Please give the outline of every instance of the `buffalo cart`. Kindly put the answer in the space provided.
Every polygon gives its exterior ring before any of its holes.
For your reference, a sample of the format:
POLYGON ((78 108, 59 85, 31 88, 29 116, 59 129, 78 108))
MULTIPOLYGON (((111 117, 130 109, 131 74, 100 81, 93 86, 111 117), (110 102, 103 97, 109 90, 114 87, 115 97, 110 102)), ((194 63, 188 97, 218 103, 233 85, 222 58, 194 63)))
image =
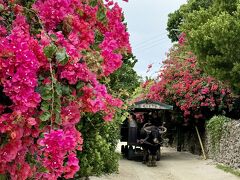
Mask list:
MULTIPOLYGON (((166 122, 170 115, 169 110, 173 110, 173 106, 159 102, 146 99, 134 103, 134 105, 129 109, 129 113, 132 114, 136 115, 136 117, 130 120, 127 118, 123 123, 121 127, 121 142, 125 142, 127 144, 121 146, 121 152, 126 158, 130 160, 135 159, 141 156, 142 157, 143 156, 143 152, 141 146, 140 135, 140 131, 143 126, 147 123, 148 123, 152 120, 154 120, 161 128, 164 123, 165 122, 166 122), (153 119, 153 114, 154 116, 155 119, 153 119)), ((160 147, 159 150, 157 154, 157 160, 160 160, 160 147)))

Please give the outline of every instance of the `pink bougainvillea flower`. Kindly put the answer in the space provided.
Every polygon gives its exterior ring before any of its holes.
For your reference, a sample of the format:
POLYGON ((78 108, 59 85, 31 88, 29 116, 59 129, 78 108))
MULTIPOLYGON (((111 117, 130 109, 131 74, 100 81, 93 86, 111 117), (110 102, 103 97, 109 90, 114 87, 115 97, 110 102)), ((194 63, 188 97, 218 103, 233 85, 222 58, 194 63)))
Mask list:
POLYGON ((208 87, 206 87, 202 89, 201 92, 203 94, 208 94, 210 92, 208 87))
POLYGON ((148 66, 147 73, 150 71, 153 65, 154 64, 149 64, 148 66))
POLYGON ((75 156, 77 155, 72 153, 68 155, 68 160, 67 165, 64 170, 65 174, 64 176, 66 179, 73 178, 76 171, 77 172, 79 169, 79 161, 77 157, 75 156))
POLYGON ((62 109, 61 116, 63 122, 61 123, 65 126, 72 125, 74 125, 79 122, 80 118, 80 112, 79 108, 75 105, 75 106, 73 105, 69 105, 71 106, 68 106, 62 109))
POLYGON ((32 126, 36 125, 36 121, 35 118, 30 117, 30 118, 27 119, 28 124, 31 126, 32 126))
POLYGON ((31 19, 27 18, 25 3, 13 0, 9 1, 0 0, 1 11, 0 22, 0 48, 0 84, 3 88, 3 91, 9 100, 9 105, 0 105, 0 174, 8 174, 12 180, 41 179, 57 180, 59 177, 72 178, 80 168, 76 152, 82 150, 83 140, 81 133, 75 127, 80 120, 82 113, 103 113, 103 120, 109 121, 113 119, 116 109, 122 107, 122 101, 110 95, 105 84, 101 84, 101 78, 108 76, 116 70, 121 67, 123 54, 130 53, 129 35, 123 22, 123 16, 122 9, 112 1, 105 1, 109 3, 98 3, 94 8, 89 1, 69 0, 36 0, 28 11, 33 14, 31 19), (99 20, 98 15, 100 5, 104 12, 104 20, 99 20), (10 22, 5 19, 10 14, 14 17, 10 22))

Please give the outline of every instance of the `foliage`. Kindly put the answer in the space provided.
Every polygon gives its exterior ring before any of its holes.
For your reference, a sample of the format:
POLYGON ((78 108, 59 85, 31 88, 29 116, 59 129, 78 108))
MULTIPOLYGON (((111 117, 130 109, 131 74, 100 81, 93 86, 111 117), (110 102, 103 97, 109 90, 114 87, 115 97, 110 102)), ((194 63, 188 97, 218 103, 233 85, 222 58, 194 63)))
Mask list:
POLYGON ((0 180, 7 180, 6 176, 5 175, 1 175, 0 173, 0 180))
MULTIPOLYGON (((191 2, 190 0, 187 5, 186 5, 181 7, 178 11, 183 13, 181 15, 182 20, 180 26, 176 18, 171 18, 173 15, 169 17, 169 33, 173 26, 177 26, 181 31, 181 32, 185 32, 188 40, 188 44, 194 54, 198 57, 198 61, 201 66, 205 72, 223 81, 231 86, 236 93, 240 93, 239 71, 240 73, 240 56, 239 58, 240 40, 239 35, 240 31, 239 22, 240 6, 240 2, 237 0, 214 0, 210 1, 206 0, 201 1, 207 4, 203 9, 201 4, 199 8, 191 9, 191 2), (190 11, 183 11, 184 7, 190 8, 190 11)), ((176 12, 174 17, 178 14, 176 12)))
POLYGON ((188 14, 201 9, 206 9, 212 4, 214 0, 188 0, 188 3, 183 5, 177 10, 174 12, 169 14, 168 17, 167 27, 168 35, 172 42, 178 41, 178 38, 182 31, 181 26, 185 21, 185 19, 188 14))
POLYGON ((223 128, 225 123, 231 120, 231 119, 224 116, 214 116, 207 122, 207 126, 206 126, 208 134, 209 134, 210 138, 210 143, 212 147, 211 149, 214 153, 218 153, 219 149, 220 142, 222 135, 224 131, 224 129, 223 128))
POLYGON ((186 41, 183 34, 179 41, 179 44, 175 45, 170 51, 162 69, 160 71, 159 78, 150 88, 147 95, 148 98, 174 105, 176 111, 180 111, 184 117, 186 121, 191 120, 196 121, 209 118, 216 113, 222 113, 230 108, 231 102, 231 93, 229 89, 220 82, 213 78, 204 74, 197 64, 197 60, 194 54, 189 51, 185 45, 186 41))
POLYGON ((138 76, 136 72, 133 68, 137 61, 137 59, 132 54, 128 54, 128 55, 123 57, 123 64, 120 68, 110 75, 110 78, 108 84, 107 82, 108 87, 113 94, 117 93, 115 95, 123 100, 126 100, 131 97, 136 88, 140 86, 140 77, 138 76))
MULTIPOLYGON (((114 97, 107 91, 107 87, 100 81, 122 66, 122 57, 131 52, 129 41, 129 35, 126 31, 126 27, 122 20, 122 12, 118 4, 110 1, 105 3, 101 0, 82 1, 78 0, 52 0, 6 1, 0 0, 0 9, 1 13, 0 24, 0 85, 3 90, 3 94, 11 103, 1 102, 0 109, 0 174, 5 174, 12 179, 42 179, 73 178, 79 168, 79 160, 76 156, 77 152, 82 150, 83 144, 83 137, 86 137, 87 133, 82 135, 75 127, 81 119, 96 114, 98 121, 111 121, 114 116, 117 107, 121 107, 122 103, 120 99, 114 97)), ((105 146, 107 140, 99 138, 96 131, 96 138, 105 146)), ((80 130, 84 131, 85 127, 81 127, 80 130)))
POLYGON ((84 141, 83 151, 79 153, 78 157, 82 160, 81 167, 80 171, 77 173, 77 177, 84 177, 92 175, 96 175, 98 176, 104 173, 110 173, 118 171, 118 165, 119 155, 115 151, 120 134, 119 135, 120 130, 119 130, 121 122, 120 115, 122 114, 117 113, 116 118, 111 122, 107 123, 103 123, 101 119, 95 115, 94 117, 89 117, 83 118, 78 126, 82 133, 83 133, 84 141))
POLYGON ((220 164, 217 164, 216 168, 217 166, 217 168, 222 170, 228 173, 230 173, 239 177, 240 177, 240 170, 234 169, 228 166, 220 164))
POLYGON ((128 98, 126 102, 125 102, 128 107, 132 106, 135 102, 142 100, 146 98, 146 93, 147 95, 149 91, 151 86, 152 86, 155 81, 153 80, 155 79, 147 79, 144 81, 141 80, 139 83, 139 86, 136 87, 132 93, 131 91, 131 96, 128 98))

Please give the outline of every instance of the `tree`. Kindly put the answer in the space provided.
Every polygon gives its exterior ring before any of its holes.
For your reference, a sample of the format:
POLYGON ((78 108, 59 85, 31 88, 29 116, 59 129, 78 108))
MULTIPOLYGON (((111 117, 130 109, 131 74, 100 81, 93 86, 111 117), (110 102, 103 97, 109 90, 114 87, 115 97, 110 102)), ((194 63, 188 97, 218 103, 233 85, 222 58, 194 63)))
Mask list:
POLYGON ((189 14, 185 19, 185 21, 182 25, 182 29, 186 34, 189 41, 188 42, 189 45, 198 58, 199 62, 204 70, 208 73, 222 80, 231 85, 235 92, 240 93, 239 71, 240 66, 239 49, 240 39, 238 35, 240 33, 239 26, 239 10, 237 1, 222 1, 220 2, 216 1, 211 7, 206 10, 202 9, 189 14))
POLYGON ((172 40, 170 41, 174 42, 178 41, 178 37, 181 33, 182 31, 180 27, 181 27, 181 24, 185 22, 185 18, 187 15, 188 14, 194 12, 192 11, 197 11, 201 9, 206 9, 212 4, 214 0, 189 0, 188 3, 183 5, 177 10, 173 13, 170 13, 168 16, 168 20, 167 25, 168 37, 172 40))
MULTIPOLYGON (((185 32, 188 40, 188 44, 194 54, 197 56, 198 62, 203 70, 207 73, 223 81, 231 86, 235 93, 239 94, 240 90, 239 73, 240 67, 239 48, 240 40, 238 35, 239 33, 239 1, 235 0, 214 0, 210 1, 206 0, 200 1, 188 1, 187 5, 182 6, 177 12, 170 16, 168 29, 170 34, 172 28, 180 29, 180 32, 185 32), (174 17, 180 14, 181 23, 174 17), (195 6, 191 5, 195 4, 195 6)), ((171 40, 176 40, 176 36, 175 38, 171 40)))
POLYGON ((138 86, 139 88, 141 77, 137 75, 136 71, 133 68, 135 65, 137 61, 136 57, 131 54, 127 54, 129 55, 123 57, 123 65, 117 70, 112 74, 110 76, 110 80, 108 84, 109 89, 114 93, 118 93, 117 97, 121 98, 123 100, 127 100, 131 95, 138 86))

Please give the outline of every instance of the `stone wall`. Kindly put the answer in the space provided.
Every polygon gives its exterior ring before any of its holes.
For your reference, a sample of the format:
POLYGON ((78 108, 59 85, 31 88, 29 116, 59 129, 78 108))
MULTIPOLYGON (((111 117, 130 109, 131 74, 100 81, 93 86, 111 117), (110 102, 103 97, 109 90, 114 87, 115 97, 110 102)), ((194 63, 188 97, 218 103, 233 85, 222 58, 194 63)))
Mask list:
MULTIPOLYGON (((208 133, 203 130, 205 129, 199 129, 199 132, 208 158, 212 159, 218 163, 222 163, 231 167, 238 169, 240 169, 240 121, 233 121, 233 120, 229 122, 224 124, 223 128, 224 130, 221 137, 218 150, 213 151, 215 150, 212 146, 210 137, 208 133)), ((183 151, 187 151, 197 155, 201 155, 202 151, 200 145, 195 128, 194 127, 190 128, 185 128, 185 129, 181 127, 181 132, 179 136, 178 130, 174 132, 174 137, 173 142, 171 146, 179 150, 183 151)))
POLYGON ((234 168, 239 169, 240 169, 240 121, 232 121, 225 123, 223 127, 224 130, 222 134, 218 149, 214 150, 214 148, 212 147, 210 135, 207 132, 207 136, 205 145, 208 156, 210 158, 216 161, 217 162, 222 163, 234 168))

